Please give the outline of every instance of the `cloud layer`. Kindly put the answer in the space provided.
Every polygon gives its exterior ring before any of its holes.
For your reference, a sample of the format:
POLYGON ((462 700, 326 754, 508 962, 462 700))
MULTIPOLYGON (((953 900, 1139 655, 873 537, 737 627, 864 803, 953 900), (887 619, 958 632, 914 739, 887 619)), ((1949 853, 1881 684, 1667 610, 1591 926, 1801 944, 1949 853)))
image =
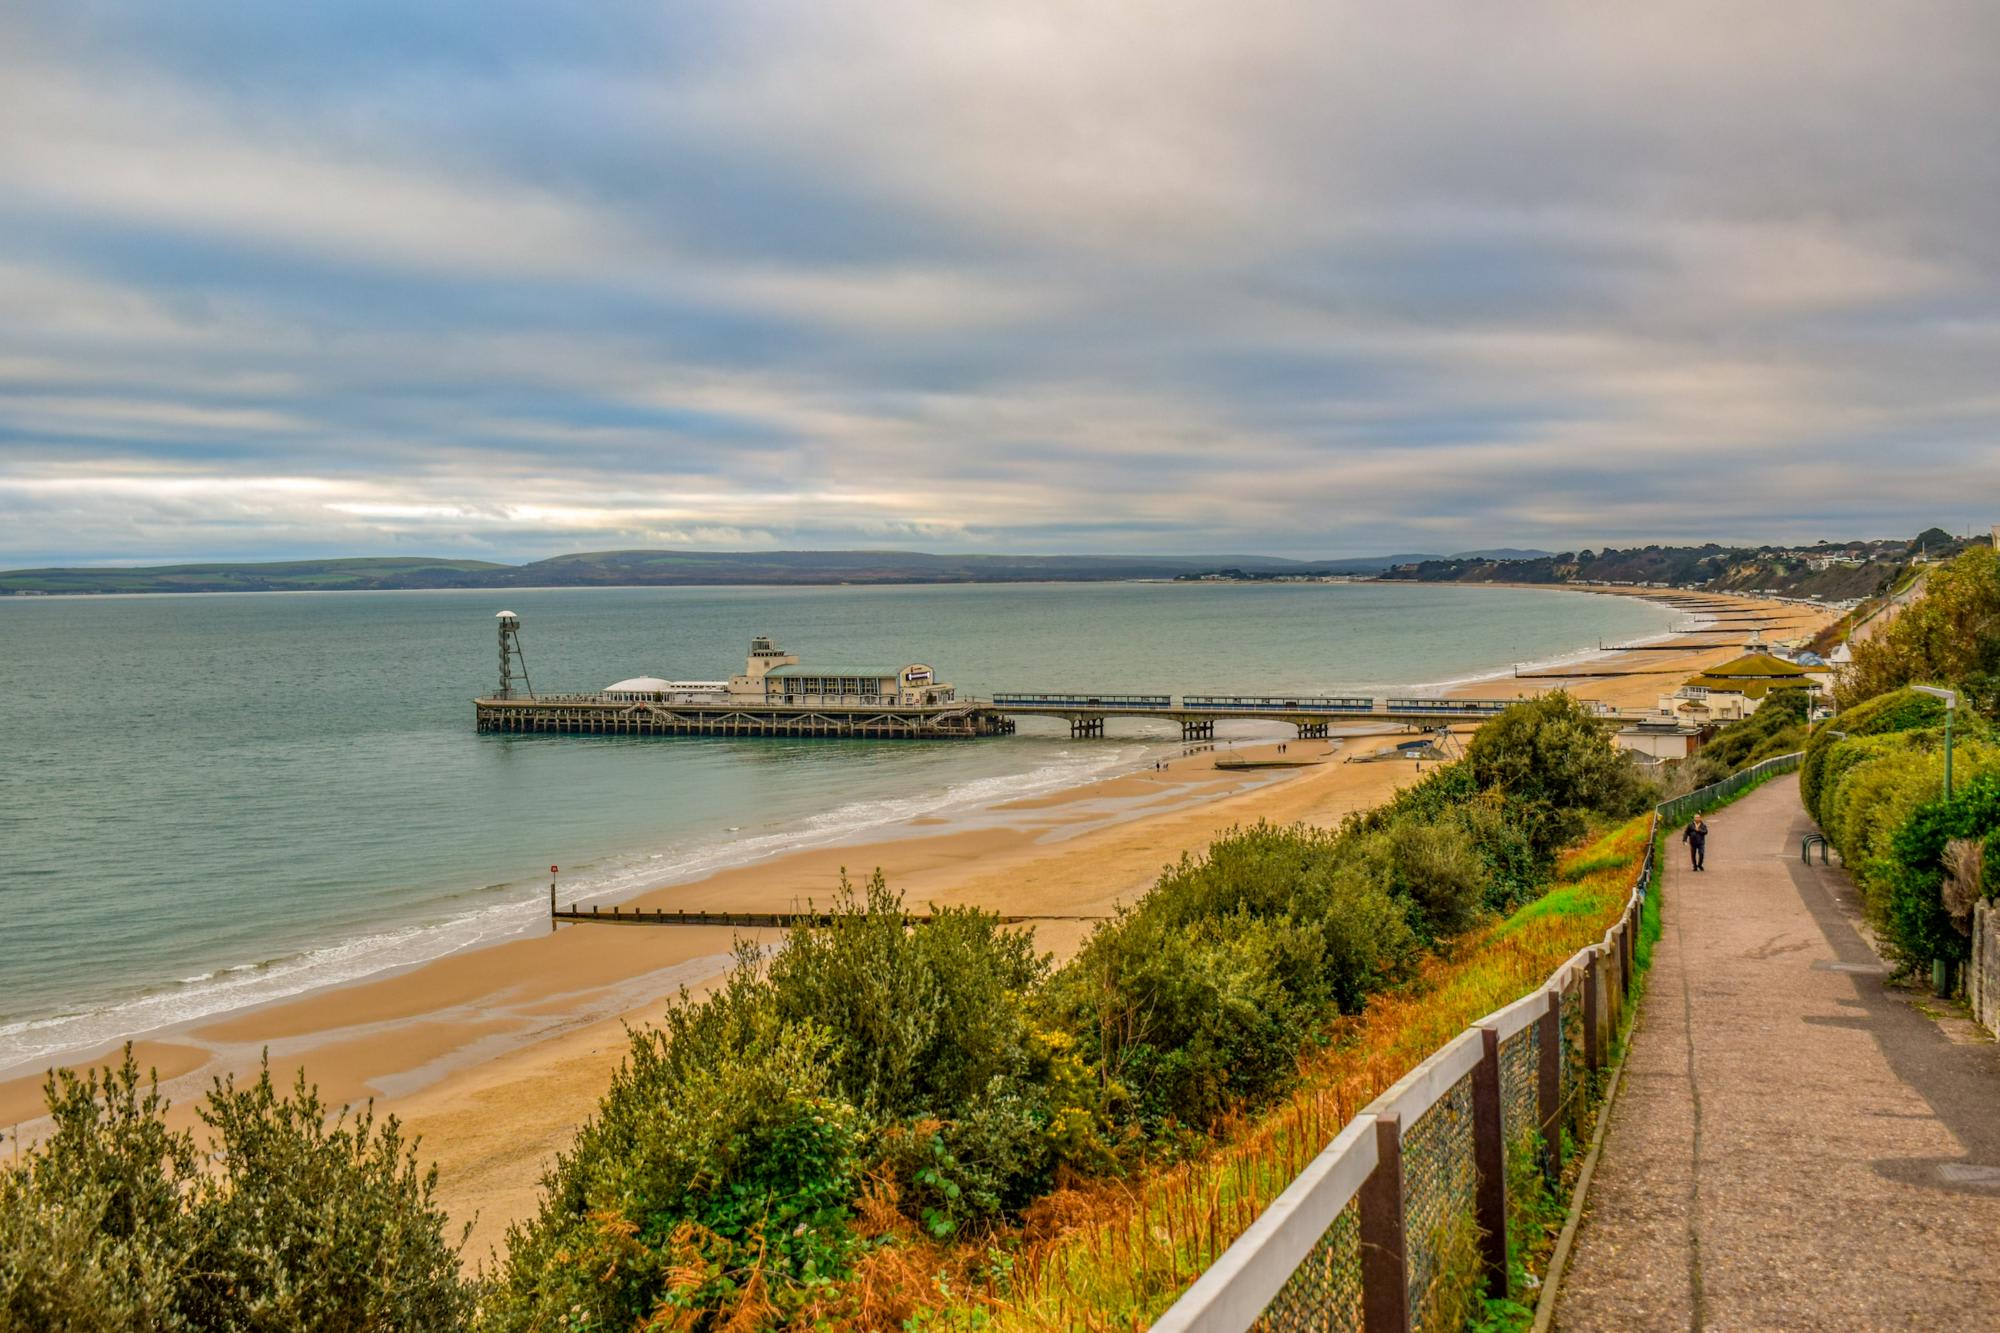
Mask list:
POLYGON ((1835 537, 1986 523, 2000 483, 2000 11, 1986 4, 1381 5, 921 3, 122 5, 29 0, 0 14, 0 563, 415 551, 513 558, 608 546, 892 545, 999 550, 1250 550, 1294 554, 1707 538, 1835 537))

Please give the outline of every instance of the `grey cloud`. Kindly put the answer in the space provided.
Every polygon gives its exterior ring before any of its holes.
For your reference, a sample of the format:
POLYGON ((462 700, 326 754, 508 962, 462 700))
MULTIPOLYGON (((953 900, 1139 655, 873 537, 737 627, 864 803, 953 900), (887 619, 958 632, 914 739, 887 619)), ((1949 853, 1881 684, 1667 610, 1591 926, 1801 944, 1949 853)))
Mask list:
POLYGON ((1891 533, 1962 518, 1963 496, 2000 479, 1992 366, 2000 363, 1999 17, 1977 3, 1473 7, 1422 0, 1405 6, 746 4, 704 11, 612 6, 559 20, 507 4, 400 27, 367 8, 279 23, 262 7, 15 6, 0 22, 0 557, 10 561, 469 548, 506 556, 639 541, 1356 552, 1371 548, 1891 533))

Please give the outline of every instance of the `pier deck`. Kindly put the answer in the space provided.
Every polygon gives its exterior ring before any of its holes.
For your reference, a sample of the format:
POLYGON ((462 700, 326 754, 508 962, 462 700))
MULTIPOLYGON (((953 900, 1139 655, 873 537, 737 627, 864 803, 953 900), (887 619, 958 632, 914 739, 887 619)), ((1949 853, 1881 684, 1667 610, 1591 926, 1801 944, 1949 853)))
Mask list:
POLYGON ((581 735, 770 737, 880 739, 961 739, 1010 733, 1014 726, 1006 717, 975 701, 929 706, 851 703, 830 703, 793 706, 728 702, 638 702, 597 695, 485 698, 475 700, 476 729, 483 733, 532 733, 581 735))
MULTIPOLYGON (((960 739, 1013 734, 1017 717, 1042 717, 1066 721, 1074 738, 1102 737, 1112 717, 1152 718, 1178 723, 1184 740, 1212 739, 1216 723, 1233 719, 1291 724, 1301 739, 1328 737, 1333 726, 1376 723, 1420 727, 1487 720, 1519 700, 1351 696, 1301 697, 1155 694, 1017 693, 931 706, 838 702, 765 703, 632 701, 603 694, 480 698, 475 701, 476 727, 481 733, 657 736, 717 736, 874 739, 960 739)), ((1626 715, 1609 709, 1599 711, 1606 722, 1627 720, 1626 715)), ((1565 671, 1552 679, 1593 673, 1565 671)))

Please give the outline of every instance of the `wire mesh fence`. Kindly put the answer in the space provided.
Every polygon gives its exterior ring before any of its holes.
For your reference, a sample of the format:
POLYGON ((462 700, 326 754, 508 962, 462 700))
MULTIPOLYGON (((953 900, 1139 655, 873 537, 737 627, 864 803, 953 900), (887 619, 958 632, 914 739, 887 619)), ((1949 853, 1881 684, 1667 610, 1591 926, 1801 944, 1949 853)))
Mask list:
POLYGON ((1251 1326, 1253 1333, 1357 1333, 1363 1326, 1359 1208, 1350 1200, 1284 1285, 1277 1296, 1251 1326))
POLYGON ((1500 1055, 1503 1122, 1507 1131, 1507 1147, 1510 1154, 1525 1151, 1537 1135, 1541 1049, 1541 1026, 1538 1022, 1500 1043, 1500 1055))
POLYGON ((1434 1287, 1448 1275, 1456 1247, 1473 1210, 1477 1176, 1474 1154, 1473 1100, 1472 1079, 1461 1078, 1404 1130, 1402 1147, 1404 1176, 1403 1207, 1407 1249, 1408 1299, 1414 1322, 1420 1325, 1434 1287))

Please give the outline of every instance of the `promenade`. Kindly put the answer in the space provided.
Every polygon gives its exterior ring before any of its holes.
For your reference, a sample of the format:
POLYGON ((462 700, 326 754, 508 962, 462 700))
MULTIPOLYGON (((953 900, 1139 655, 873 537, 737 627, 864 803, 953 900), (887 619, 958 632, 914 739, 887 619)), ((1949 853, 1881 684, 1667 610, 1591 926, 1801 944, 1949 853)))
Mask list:
POLYGON ((1796 775, 1778 779, 1712 816, 1705 873, 1691 873, 1680 845, 1670 847, 1661 939, 1574 1253, 1556 1307, 1555 1327, 1566 1330, 1868 1328, 1995 1329, 2000 1317, 2000 1049, 1936 1001, 1883 984, 1887 970, 1862 936, 1854 887, 1842 868, 1801 865, 1798 839, 1813 827, 1799 804, 1796 775))

